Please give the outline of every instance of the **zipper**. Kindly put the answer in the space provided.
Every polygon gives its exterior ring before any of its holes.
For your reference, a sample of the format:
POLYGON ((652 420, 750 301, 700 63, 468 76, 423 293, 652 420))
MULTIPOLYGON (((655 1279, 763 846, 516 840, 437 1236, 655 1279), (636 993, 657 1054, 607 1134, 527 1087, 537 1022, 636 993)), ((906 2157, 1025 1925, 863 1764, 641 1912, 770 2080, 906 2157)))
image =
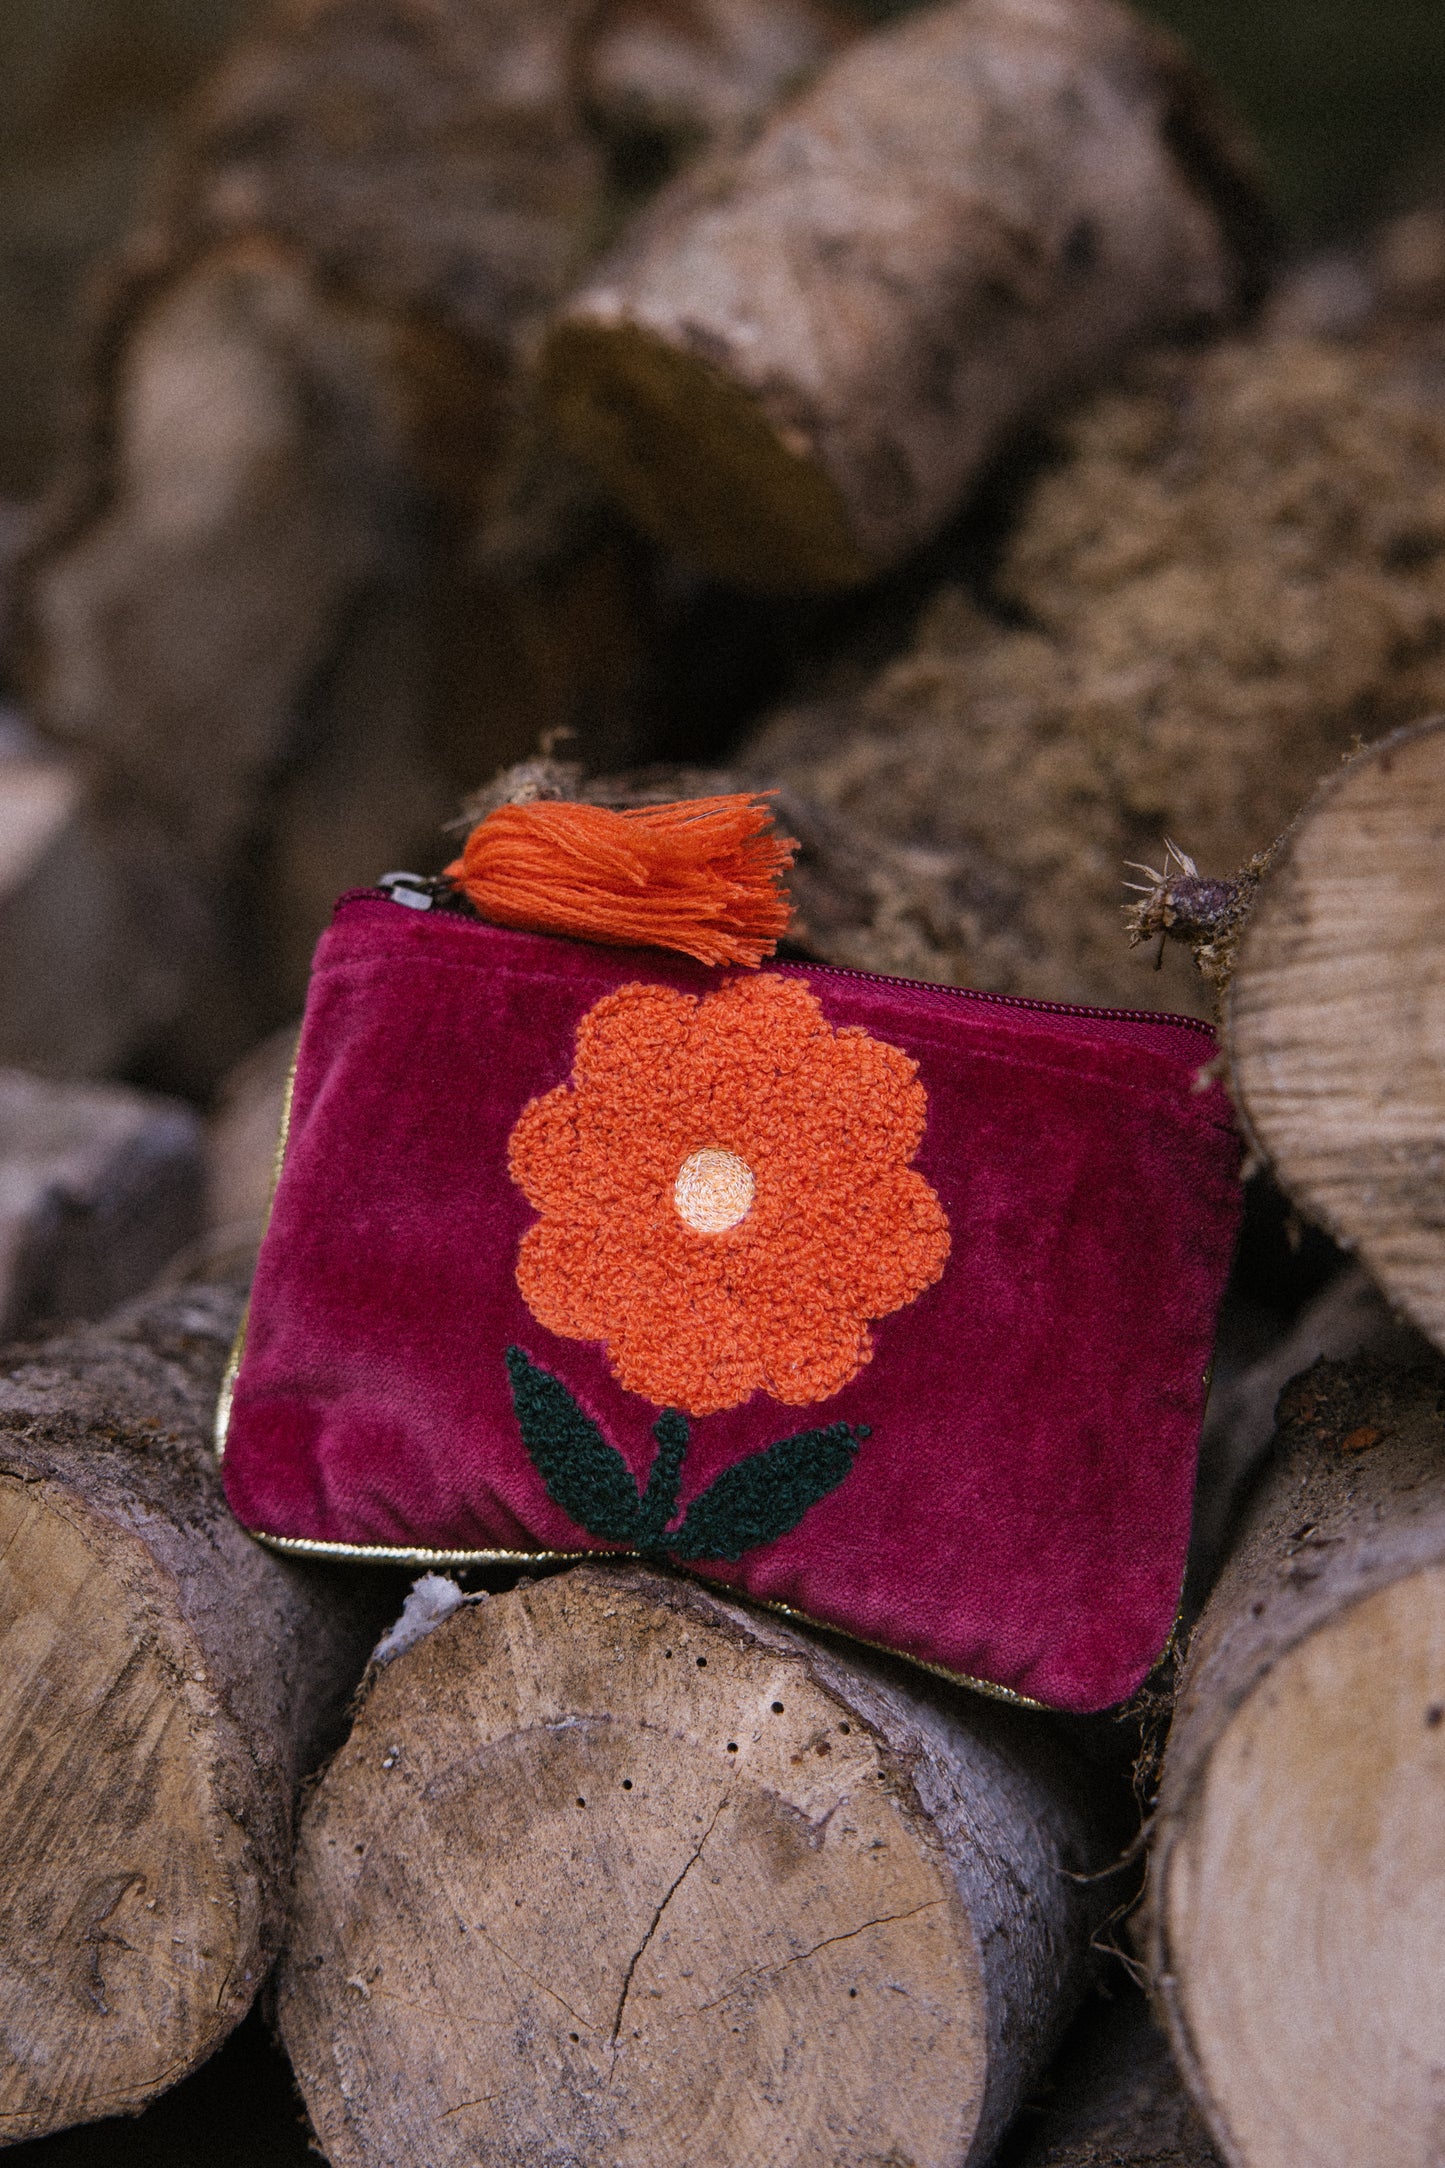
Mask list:
MULTIPOLYGON (((939 994, 968 1002, 983 1003, 1015 1011, 1189 1030, 1216 1045, 1215 1029, 1202 1020, 1170 1012, 1092 1006, 1010 995, 825 964, 786 960, 772 967, 783 971, 817 975, 900 990, 939 994)), ((348 890, 338 898, 335 910, 363 901, 390 901, 417 910, 442 910, 444 915, 484 927, 488 922, 468 910, 448 910, 444 899, 456 893, 444 878, 393 873, 382 876, 375 886, 348 890)))
POLYGON ((776 968, 823 974, 839 978, 906 990, 914 989, 1021 1011, 1186 1029, 1202 1035, 1214 1042, 1214 1028, 1201 1020, 1174 1013, 1064 1003, 954 986, 939 982, 917 981, 890 975, 825 964, 784 962, 776 968))

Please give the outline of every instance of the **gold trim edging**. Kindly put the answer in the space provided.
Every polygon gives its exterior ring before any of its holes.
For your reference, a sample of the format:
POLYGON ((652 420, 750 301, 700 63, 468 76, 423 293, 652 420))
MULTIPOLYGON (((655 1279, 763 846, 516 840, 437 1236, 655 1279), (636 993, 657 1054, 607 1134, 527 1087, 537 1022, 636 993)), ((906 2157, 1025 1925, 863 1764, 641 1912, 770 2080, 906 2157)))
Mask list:
MULTIPOLYGON (((245 1350, 250 1310, 249 1297, 244 1307, 219 1389, 213 1432, 214 1451, 218 1465, 223 1462, 236 1383, 245 1350)), ((270 1185, 263 1236, 268 1231, 289 1137, 299 1054, 299 1041, 288 1070, 276 1143, 272 1160, 270 1185)))
MULTIPOLYGON (((454 1550, 354 1544, 312 1539, 279 1537, 253 1529, 246 1531, 264 1547, 285 1555, 337 1560, 352 1559, 376 1565, 433 1567, 444 1566, 564 1564, 607 1561, 653 1563, 638 1552, 589 1550, 572 1551, 454 1550)), ((916 1668, 937 1677, 954 1686, 1009 1705, 1052 1714, 1049 1705, 992 1682, 956 1672, 898 1648, 865 1638, 780 1601, 756 1598, 727 1584, 716 1584, 721 1593, 916 1668)), ((694 1577, 702 1587, 711 1585, 701 1576, 694 1577)))
POLYGON ((223 1461, 236 1383, 245 1350, 250 1305, 248 1300, 242 1312, 240 1322, 221 1381, 214 1420, 214 1448, 217 1465, 223 1461))
POLYGON ((957 1672, 898 1648, 860 1636, 779 1601, 748 1598, 743 1600, 760 1602, 761 1607, 782 1615, 813 1630, 836 1636, 855 1645, 908 1664, 958 1687, 1013 1706, 1051 1714, 1061 1713, 1047 1704, 995 1683, 957 1672))
POLYGON ((406 1567, 447 1565, 459 1567, 486 1564, 559 1564, 619 1556, 628 1557, 639 1555, 587 1551, 515 1551, 495 1549, 464 1550, 430 1549, 383 1545, 364 1545, 314 1539, 279 1537, 250 1528, 247 1533, 267 1548, 284 1554, 337 1559, 351 1558, 377 1565, 389 1564, 406 1567))

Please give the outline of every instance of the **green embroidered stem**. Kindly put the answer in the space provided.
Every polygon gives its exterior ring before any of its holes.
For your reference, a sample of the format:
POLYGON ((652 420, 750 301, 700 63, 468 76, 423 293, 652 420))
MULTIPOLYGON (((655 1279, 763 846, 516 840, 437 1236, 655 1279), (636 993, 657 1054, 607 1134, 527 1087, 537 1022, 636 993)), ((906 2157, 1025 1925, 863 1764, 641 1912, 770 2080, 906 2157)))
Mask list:
POLYGON ((678 1411, 665 1410, 652 1428, 658 1449, 641 1502, 636 1546, 645 1554, 666 1552, 664 1531, 676 1511, 680 1474, 690 1435, 689 1425, 678 1411))
POLYGON ((732 1560, 791 1531, 815 1503, 835 1489, 849 1473, 860 1442, 871 1435, 870 1428, 842 1423, 788 1437, 726 1468, 688 1507, 681 1528, 669 1535, 691 1431, 683 1415, 665 1409, 652 1428, 658 1449, 641 1497, 626 1461, 604 1438, 564 1385, 513 1345, 506 1354, 513 1399, 524 1444, 552 1500, 591 1536, 648 1555, 685 1561, 732 1560))

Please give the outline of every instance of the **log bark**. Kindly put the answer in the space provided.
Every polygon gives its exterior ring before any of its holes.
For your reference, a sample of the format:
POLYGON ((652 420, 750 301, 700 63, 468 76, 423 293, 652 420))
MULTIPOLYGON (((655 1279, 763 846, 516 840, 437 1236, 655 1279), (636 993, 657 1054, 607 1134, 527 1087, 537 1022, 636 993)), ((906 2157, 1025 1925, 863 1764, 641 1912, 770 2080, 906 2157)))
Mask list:
POLYGON ((1190 1587, 1209 1589, 1226 1554, 1232 1526, 1273 1444, 1280 1394, 1302 1372, 1319 1360, 1343 1361, 1366 1353, 1401 1364, 1420 1360, 1429 1345, 1395 1314, 1368 1275, 1356 1265, 1341 1270, 1255 1360, 1226 1380, 1218 1380, 1210 1398, 1200 1447, 1200 1471, 1191 1541, 1190 1587))
POLYGON ((1396 731, 1326 780, 1279 847, 1242 934, 1227 997, 1225 1035, 1235 1093, 1248 1130, 1301 1211, 1358 1256, 1397 1307, 1438 1345, 1445 1348, 1445 931, 1441 922, 1441 870, 1445 841, 1445 720, 1396 731))
POLYGON ((221 1059, 240 1052, 247 1033, 233 973, 217 949, 215 919, 179 867, 155 823, 94 790, 80 765, 62 759, 18 719, 0 718, 0 1062, 63 1078, 102 1077, 137 1063, 160 1035, 172 1029, 179 1046, 198 1031, 221 1059))
MULTIPOLYGON (((30 506, 0 491, 0 700, 10 691, 12 674, 12 647, 15 631, 16 595, 16 571, 29 541, 33 514, 30 506)), ((0 706, 0 739, 12 717, 0 706)))
POLYGON ((60 1085, 16 1070, 0 1069, 0 1340, 68 1319, 98 1318, 147 1289, 164 1267, 200 1233, 202 1218, 202 1125, 184 1104, 113 1085, 60 1085))
MULTIPOLYGON (((1367 1353, 1398 1365, 1428 1357, 1428 1343, 1396 1314, 1363 1269, 1348 1262, 1322 1232, 1308 1228, 1267 1174, 1260 1172, 1247 1179, 1238 1247, 1217 1321, 1209 1393, 1201 1432, 1178 1648, 1178 1659, 1222 1568, 1274 1440, 1280 1393, 1298 1374, 1318 1359, 1347 1360, 1367 1353)), ((1156 1740, 1155 1777, 1167 1727, 1168 1708, 1156 1740)))
POLYGON ((276 1174, 278 1145, 300 1031, 297 1021, 262 1041, 224 1078, 208 1129, 206 1152, 206 1218, 209 1238, 216 1244, 253 1258, 265 1231, 276 1174))
POLYGON ((186 1287, 99 1326, 15 1355, 0 1371, 0 1720, 6 1744, 0 1793, 0 2143, 137 2108, 193 2069, 229 2033, 253 2001, 281 1940, 289 1883, 293 1808, 299 1779, 334 1742, 380 1620, 396 1601, 391 1577, 344 1575, 272 1556, 242 1533, 222 1500, 210 1443, 210 1412, 241 1302, 236 1292, 186 1287))
POLYGON ((4 55, 0 67, 0 492, 32 497, 47 485, 63 444, 65 416, 55 392, 71 363, 76 299, 93 264, 124 232, 147 157, 156 153, 169 111, 209 65, 253 0, 212 0, 178 9, 164 0, 98 0, 78 10, 54 7, 51 0, 9 0, 3 19, 4 55))
POLYGON ((1445 1927, 1445 1825, 1439 1811, 1445 1740, 1445 1369, 1436 1358, 1411 1371, 1364 1358, 1354 1365, 1319 1363, 1294 1383, 1282 1402, 1280 1450, 1193 1639, 1164 1764, 1150 1863, 1149 1963, 1155 1992, 1192 2093, 1230 2168, 1356 2168, 1368 2160, 1422 2168, 1439 2157, 1439 2047, 1445 2028, 1439 1950, 1445 1927))
POLYGON ((321 675, 345 613, 376 583, 389 536, 382 477, 364 451, 387 393, 387 325, 364 319, 348 340, 347 310, 313 291, 305 264, 265 236, 212 249, 190 275, 175 279, 158 270, 124 302, 135 318, 110 330, 118 349, 106 394, 107 463, 81 485, 103 497, 73 529, 41 538, 29 594, 34 712, 41 725, 138 797, 200 868, 215 866, 249 823, 261 786, 295 734, 309 688, 321 675))
POLYGON ((756 110, 848 33, 848 22, 807 0, 691 0, 687 7, 584 0, 288 0, 237 46, 180 128, 150 215, 115 262, 87 342, 85 411, 72 470, 30 554, 24 597, 26 676, 36 718, 160 829, 179 877, 202 899, 241 911, 229 937, 261 986, 252 1033, 279 1022, 301 999, 306 957, 336 891, 396 864, 440 862, 439 828, 458 793, 553 730, 573 730, 591 758, 611 762, 644 750, 662 696, 657 657, 679 612, 654 557, 539 440, 520 366, 535 319, 669 165, 756 110))
POLYGON ((832 7, 817 0, 635 0, 604 0, 595 10, 579 50, 582 93, 590 123, 605 141, 613 187, 628 198, 641 198, 704 146, 746 135, 780 95, 810 77, 824 60, 849 42, 872 12, 872 0, 832 7))
MULTIPOLYGON (((409 599, 433 645, 451 635, 433 667, 472 670, 454 698, 483 704, 454 725, 477 743, 470 780, 581 708, 619 699, 629 666, 597 632, 596 570, 567 577, 571 557, 596 553, 596 518, 539 451, 512 376, 532 324, 646 182, 627 178, 634 131, 651 130, 660 173, 722 129, 741 125, 848 34, 848 19, 805 0, 695 0, 687 6, 537 0, 421 7, 412 0, 289 0, 231 54, 180 129, 157 209, 117 260, 90 347, 89 440, 41 555, 32 608, 43 717, 56 731, 97 747, 164 805, 175 799, 202 852, 248 817, 256 786, 307 719, 300 711, 377 591, 409 599), (508 576, 551 572, 545 608, 532 613, 508 576), (491 603, 484 639, 491 668, 477 675, 475 615, 491 603), (203 783, 175 753, 194 749, 208 764, 203 783)), ((623 589, 636 571, 625 548, 612 552, 623 589)))
POLYGON ((587 278, 550 331, 541 362, 553 412, 569 439, 649 529, 723 579, 769 592, 849 586, 894 563, 936 533, 1022 422, 1150 337, 1230 316, 1255 282, 1262 225, 1249 164, 1181 50, 1110 0, 960 0, 885 29, 839 60, 763 129, 732 166, 685 177, 587 278))
POLYGON ((279 2022, 321 2144, 334 2164, 590 2159, 645 2168, 684 2158, 697 2168, 896 2160, 931 2168, 985 2159, 1081 1991, 1095 1891, 1070 1877, 1094 1856, 1088 1811, 1027 1714, 932 1695, 926 1685, 650 1570, 590 1566, 454 1610, 440 1627, 376 1675, 350 1737, 309 1800, 298 1845, 296 1914, 279 1986, 279 2022))

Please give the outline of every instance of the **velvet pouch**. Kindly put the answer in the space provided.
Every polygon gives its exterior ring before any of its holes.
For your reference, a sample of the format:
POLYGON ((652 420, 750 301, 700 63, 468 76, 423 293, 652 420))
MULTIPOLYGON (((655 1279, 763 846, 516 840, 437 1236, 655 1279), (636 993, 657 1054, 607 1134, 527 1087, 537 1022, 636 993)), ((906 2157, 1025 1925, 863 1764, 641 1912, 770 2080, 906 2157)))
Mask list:
POLYGON ((656 1558, 963 1679, 1064 1710, 1091 1711, 1128 1698, 1160 1655, 1177 1614, 1215 1315, 1237 1228, 1239 1149, 1206 1027, 1184 1019, 1018 1001, 800 964, 710 970, 683 957, 513 930, 375 889, 343 899, 316 956, 278 1182, 240 1358, 219 1415, 226 1493, 245 1526, 284 1550, 428 1564, 627 1553, 656 1558))

